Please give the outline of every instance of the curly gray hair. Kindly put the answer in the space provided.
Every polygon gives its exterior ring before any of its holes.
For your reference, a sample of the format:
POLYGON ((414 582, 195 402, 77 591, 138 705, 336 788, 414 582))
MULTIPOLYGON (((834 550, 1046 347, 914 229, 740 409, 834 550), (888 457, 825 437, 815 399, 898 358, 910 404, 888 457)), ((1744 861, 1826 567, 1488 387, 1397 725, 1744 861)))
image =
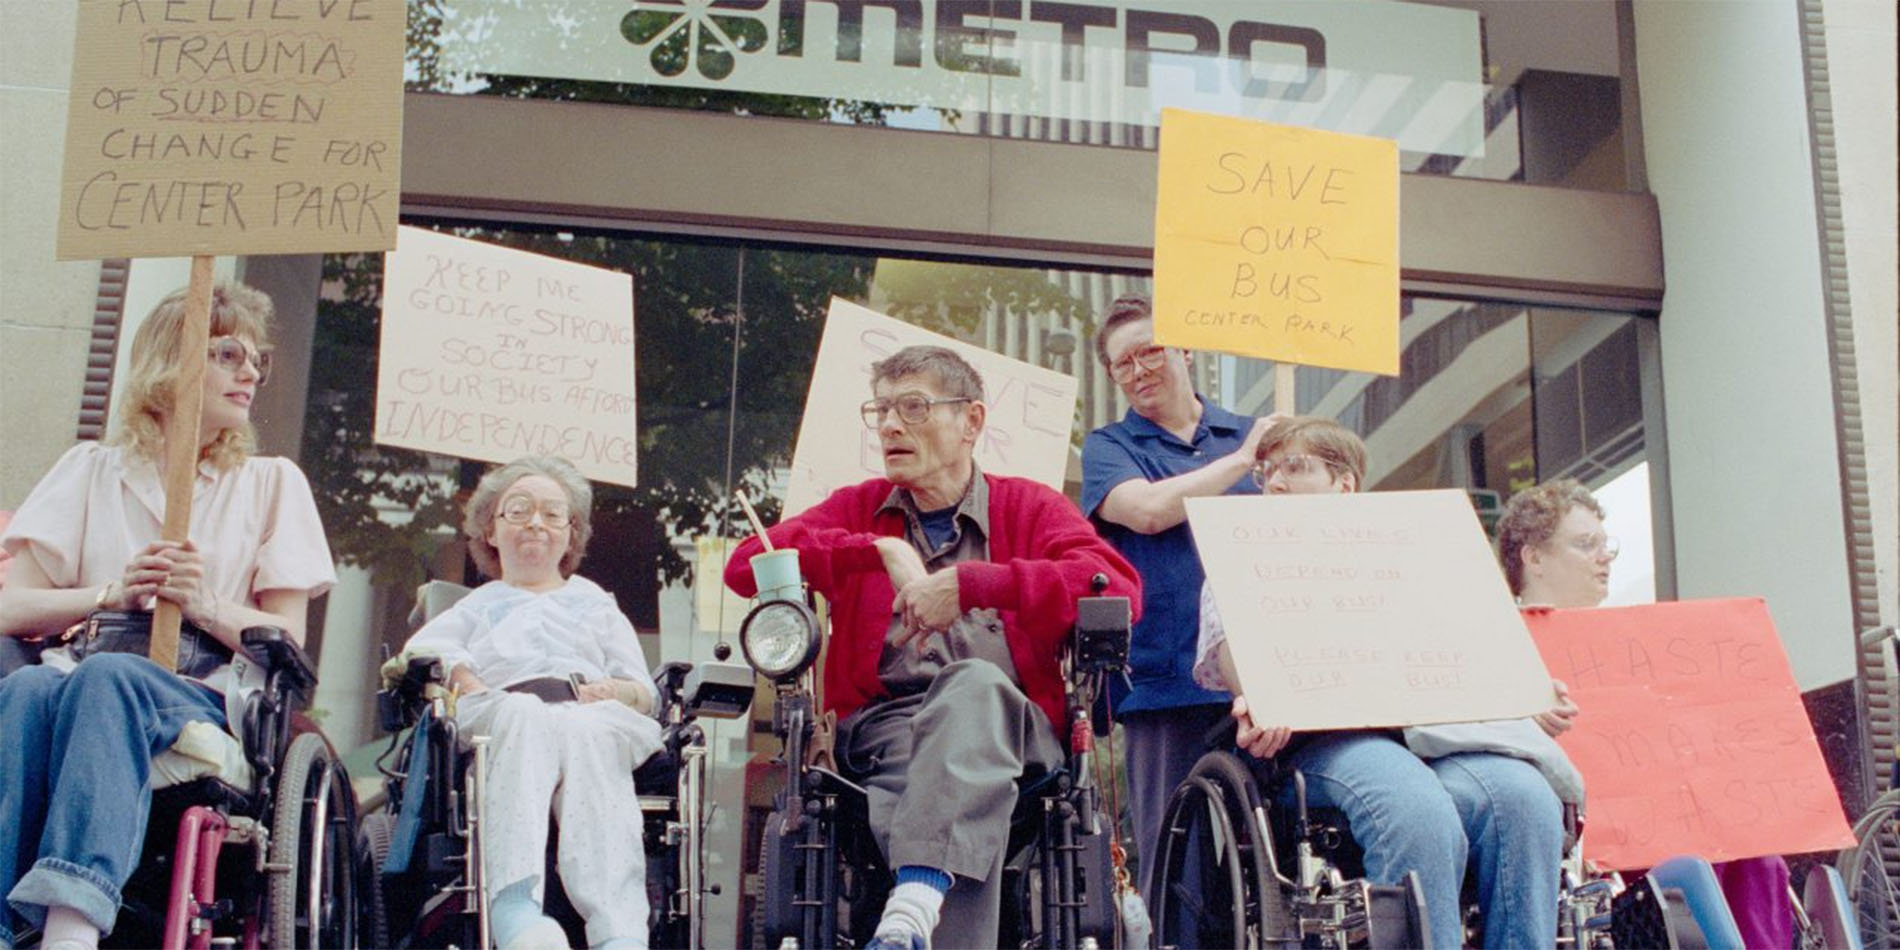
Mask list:
POLYGON ((570 512, 570 535, 568 548, 558 567, 563 577, 572 575, 583 557, 592 532, 591 517, 593 494, 590 483, 571 462, 558 456, 526 456, 491 470, 478 483, 467 504, 462 529, 469 542, 469 555, 484 576, 500 579, 502 572, 498 549, 488 540, 488 529, 492 525, 502 496, 521 479, 537 475, 547 477, 560 486, 568 499, 570 512))

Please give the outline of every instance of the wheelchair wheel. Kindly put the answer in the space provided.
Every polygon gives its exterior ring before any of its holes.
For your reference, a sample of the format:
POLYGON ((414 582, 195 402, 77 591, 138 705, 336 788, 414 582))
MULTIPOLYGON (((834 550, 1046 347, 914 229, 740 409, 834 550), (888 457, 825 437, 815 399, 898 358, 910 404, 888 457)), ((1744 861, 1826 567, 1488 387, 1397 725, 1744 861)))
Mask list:
POLYGON ((1837 863, 1864 945, 1869 948, 1887 948, 1900 946, 1900 871, 1900 790, 1890 790, 1882 795, 1856 824, 1853 830, 1858 844, 1842 852, 1837 863))
POLYGON ((1292 947, 1300 943, 1286 893, 1274 871, 1270 837, 1265 824, 1265 808, 1252 774, 1236 755, 1218 750, 1202 757, 1171 796, 1162 826, 1152 909, 1161 947, 1292 947))
POLYGON ((387 902, 381 879, 381 870, 389 851, 394 832, 395 816, 384 810, 364 817, 359 827, 356 846, 357 876, 358 933, 364 945, 370 947, 389 947, 393 945, 390 938, 387 902))
POLYGON ((355 856, 355 802, 348 780, 327 742, 317 733, 305 733, 293 741, 279 773, 273 807, 270 861, 268 936, 272 948, 348 948, 357 946, 354 878, 359 870, 355 856))

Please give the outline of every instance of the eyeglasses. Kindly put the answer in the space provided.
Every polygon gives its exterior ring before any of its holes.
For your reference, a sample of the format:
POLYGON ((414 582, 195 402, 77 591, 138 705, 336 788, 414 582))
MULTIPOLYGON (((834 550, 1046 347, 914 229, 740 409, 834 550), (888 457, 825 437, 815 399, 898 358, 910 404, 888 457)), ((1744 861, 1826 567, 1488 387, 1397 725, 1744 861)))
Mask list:
POLYGON ((1127 382, 1136 376, 1139 368, 1152 370, 1160 368, 1164 364, 1168 351, 1166 347, 1151 345, 1123 356, 1109 364, 1109 372, 1112 379, 1118 383, 1127 382))
POLYGON ((1620 543, 1617 538, 1605 535, 1593 534, 1566 540, 1566 545, 1584 556, 1594 559, 1600 556, 1610 560, 1616 559, 1620 553, 1620 543))
POLYGON ((937 405, 973 402, 972 397, 955 397, 933 398, 917 392, 909 392, 890 399, 873 399, 862 404, 860 410, 865 426, 874 430, 880 427, 887 412, 894 409, 902 421, 909 424, 919 424, 928 420, 931 410, 937 405))
POLYGON ((1330 472, 1333 463, 1314 454, 1289 454, 1276 462, 1270 458, 1261 460, 1250 470, 1256 487, 1265 488, 1275 474, 1284 474, 1288 480, 1322 468, 1330 472))
POLYGON ((226 336, 210 341, 207 356, 208 361, 235 375, 248 360, 253 366, 257 375, 256 384, 262 387, 269 375, 271 364, 271 353, 254 350, 236 338, 226 336))
POLYGON ((569 526, 571 517, 569 508, 565 503, 553 502, 537 505, 529 496, 515 495, 504 500, 498 512, 499 518, 515 525, 525 525, 530 523, 538 513, 542 522, 550 528, 561 528, 569 526))

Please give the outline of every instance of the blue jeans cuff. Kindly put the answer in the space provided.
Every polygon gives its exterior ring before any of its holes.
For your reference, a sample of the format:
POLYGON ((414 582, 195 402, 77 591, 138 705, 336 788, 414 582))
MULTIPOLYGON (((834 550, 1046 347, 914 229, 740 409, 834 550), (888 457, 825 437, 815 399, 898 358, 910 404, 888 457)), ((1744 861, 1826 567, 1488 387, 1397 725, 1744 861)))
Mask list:
POLYGON ((30 871, 19 880, 7 897, 10 907, 35 927, 44 929, 48 906, 66 906, 78 911, 104 935, 111 933, 120 905, 119 886, 92 870, 58 858, 46 857, 38 860, 30 871))

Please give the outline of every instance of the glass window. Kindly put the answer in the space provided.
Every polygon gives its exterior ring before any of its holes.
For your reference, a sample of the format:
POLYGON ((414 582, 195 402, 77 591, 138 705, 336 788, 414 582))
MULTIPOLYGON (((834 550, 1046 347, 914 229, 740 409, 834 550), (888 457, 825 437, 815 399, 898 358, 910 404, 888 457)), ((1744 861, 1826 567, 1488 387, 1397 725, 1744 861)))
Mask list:
POLYGON ((1117 0, 1056 4, 995 0, 724 0, 720 2, 568 0, 411 0, 408 80, 416 90, 624 103, 1152 150, 1162 107, 1179 107, 1396 139, 1405 171, 1614 190, 1626 188, 1621 132, 1620 61, 1615 5, 1607 0, 1352 0, 1243 4, 1222 0, 1117 0))

